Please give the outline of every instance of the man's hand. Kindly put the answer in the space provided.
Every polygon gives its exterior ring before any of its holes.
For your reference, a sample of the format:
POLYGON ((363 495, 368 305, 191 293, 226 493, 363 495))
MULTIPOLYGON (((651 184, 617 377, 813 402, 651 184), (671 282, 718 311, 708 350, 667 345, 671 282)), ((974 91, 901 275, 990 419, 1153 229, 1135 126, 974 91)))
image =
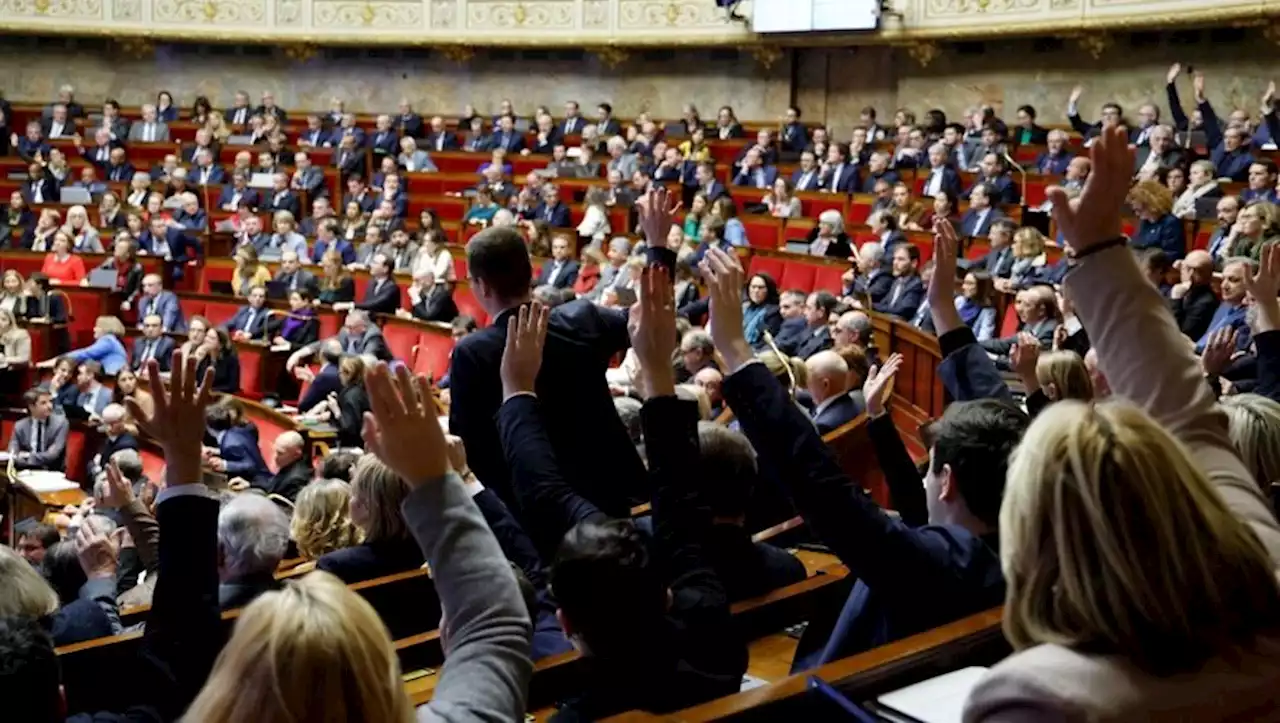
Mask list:
POLYGON ((1196 72, 1193 76, 1193 85, 1195 101, 1202 104, 1205 100, 1205 78, 1204 74, 1200 72, 1196 72))
POLYGON ((504 400, 516 394, 534 392, 537 376, 541 368, 549 311, 547 307, 536 303, 521 307, 516 314, 511 315, 508 319, 506 342, 500 369, 504 400))
POLYGON ((1039 341, 1035 336, 1027 332, 1020 332, 1017 336, 1017 340, 1010 350, 1010 365, 1023 382, 1029 395, 1040 388, 1036 369, 1041 348, 1039 341))
POLYGON ((1134 159, 1134 151, 1128 144, 1127 131, 1122 125, 1103 129, 1089 149, 1093 169, 1077 198, 1069 198, 1065 189, 1059 186, 1048 188, 1047 195, 1052 204, 1052 215, 1067 242, 1078 255, 1099 244, 1121 236, 1121 212, 1129 188, 1134 159))
POLYGON ((88 578, 115 579, 118 567, 118 549, 116 541, 109 536, 94 530, 90 524, 81 524, 76 532, 75 541, 75 548, 82 568, 88 578))
POLYGON ((1175 62, 1170 67, 1167 73, 1166 78, 1167 85, 1175 82, 1179 76, 1181 71, 1181 64, 1175 62))
POLYGON ((1082 96, 1084 91, 1083 85, 1076 85, 1071 91, 1068 102, 1069 105, 1076 105, 1082 96))
POLYGON ((638 301, 631 308, 628 323, 631 342, 640 363, 639 388, 646 399, 658 396, 672 395, 675 391, 675 380, 671 362, 673 354, 678 345, 672 284, 665 267, 651 265, 642 272, 638 301))
POLYGON ((899 369, 903 361, 903 355, 894 352, 884 363, 882 367, 872 366, 863 385, 863 392, 866 404, 866 411, 868 416, 873 418, 881 416, 885 411, 885 391, 899 369))
POLYGON ((102 495, 98 502, 103 508, 118 509, 128 505, 135 499, 132 486, 124 477, 114 461, 109 461, 104 468, 106 483, 102 488, 102 495))
POLYGON ((249 481, 241 477, 234 477, 228 481, 228 488, 234 492, 241 492, 247 490, 251 485, 249 481))
POLYGON ((934 258, 935 269, 927 291, 928 302, 937 335, 941 336, 965 325, 955 306, 955 281, 957 270, 959 247, 959 240, 952 223, 940 217, 934 224, 934 258))
POLYGON ((463 440, 459 436, 448 434, 446 437, 449 464, 459 475, 464 476, 470 473, 465 447, 463 440))
POLYGON ((647 244, 651 247, 665 247, 673 221, 673 217, 681 205, 678 199, 671 199, 665 187, 658 186, 651 189, 635 203, 640 224, 647 244))
POLYGON ((363 433, 365 448, 398 474, 410 487, 415 488, 445 475, 450 469, 447 444, 432 401, 429 381, 422 375, 413 376, 404 365, 398 368, 394 380, 386 363, 381 362, 365 375, 372 411, 365 414, 363 433))
POLYGON ((132 399, 126 400, 130 412, 143 432, 159 442, 165 454, 167 486, 173 487, 200 482, 201 476, 201 453, 205 427, 205 410, 212 400, 212 387, 213 369, 209 368, 197 386, 195 357, 187 358, 179 348, 173 356, 168 387, 162 380, 157 359, 147 361, 149 388, 154 399, 154 411, 150 416, 132 399))
POLYGON ((1272 244, 1262 247, 1258 273, 1254 275, 1245 274, 1244 279, 1245 287, 1252 298, 1257 309, 1257 333, 1280 329, 1280 300, 1276 299, 1280 291, 1280 246, 1272 244))
POLYGON ((1201 365, 1204 373, 1211 376, 1218 375, 1224 370, 1230 361, 1236 349, 1237 341, 1237 330, 1230 327, 1222 327, 1211 334, 1201 355, 1201 365))
POLYGON ((716 349, 723 355, 726 365, 725 373, 731 373, 754 358, 754 353, 745 338, 743 318, 742 295, 744 272, 736 254, 712 248, 708 250, 701 264, 701 269, 708 288, 710 316, 708 326, 716 349))
POLYGON ((1261 107, 1264 114, 1268 113, 1271 111, 1277 90, 1277 83, 1273 80, 1269 82, 1269 83, 1265 92, 1261 100, 1261 107))

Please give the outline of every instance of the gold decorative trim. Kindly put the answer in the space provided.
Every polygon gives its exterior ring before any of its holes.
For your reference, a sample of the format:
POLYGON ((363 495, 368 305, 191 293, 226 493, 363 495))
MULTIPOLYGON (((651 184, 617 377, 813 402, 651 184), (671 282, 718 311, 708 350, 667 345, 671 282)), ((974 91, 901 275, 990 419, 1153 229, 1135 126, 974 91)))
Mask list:
POLYGON ((628 60, 630 56, 626 51, 615 47, 604 47, 594 52, 600 61, 607 69, 612 70, 620 66, 628 60))
POLYGON ((751 48, 752 56, 758 64, 765 70, 770 70, 777 62, 783 58, 783 52, 777 47, 773 45, 762 45, 751 48))
POLYGON ((938 44, 933 42, 914 42, 904 46, 909 56, 919 64, 921 68, 925 68, 941 55, 941 50, 938 44))
POLYGON ((1079 47, 1090 55, 1095 60, 1099 60, 1112 43, 1111 37, 1105 33, 1090 33, 1084 35, 1078 36, 1076 40, 1079 47))

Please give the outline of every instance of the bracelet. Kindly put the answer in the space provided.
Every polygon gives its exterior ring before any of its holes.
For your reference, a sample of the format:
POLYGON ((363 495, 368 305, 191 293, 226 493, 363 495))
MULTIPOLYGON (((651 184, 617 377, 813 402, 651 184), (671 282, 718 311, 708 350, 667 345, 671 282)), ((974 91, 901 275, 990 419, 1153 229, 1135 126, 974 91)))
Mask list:
POLYGON ((1082 251, 1077 251, 1074 257, 1074 261, 1078 263, 1088 256, 1114 247, 1127 245, 1129 239, 1122 235, 1096 244, 1082 251))

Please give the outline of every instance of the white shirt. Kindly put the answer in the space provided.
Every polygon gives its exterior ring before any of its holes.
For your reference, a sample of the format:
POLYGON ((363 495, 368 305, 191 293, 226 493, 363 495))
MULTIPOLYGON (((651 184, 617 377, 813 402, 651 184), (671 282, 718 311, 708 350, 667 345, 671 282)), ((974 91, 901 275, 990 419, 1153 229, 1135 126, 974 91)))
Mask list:
POLYGON ((945 168, 936 168, 932 169, 923 191, 923 195, 928 196, 933 196, 942 191, 941 187, 945 172, 945 168))
POLYGON ((153 142, 155 139, 155 130, 154 128, 155 124, 149 122, 144 124, 143 142, 153 142))

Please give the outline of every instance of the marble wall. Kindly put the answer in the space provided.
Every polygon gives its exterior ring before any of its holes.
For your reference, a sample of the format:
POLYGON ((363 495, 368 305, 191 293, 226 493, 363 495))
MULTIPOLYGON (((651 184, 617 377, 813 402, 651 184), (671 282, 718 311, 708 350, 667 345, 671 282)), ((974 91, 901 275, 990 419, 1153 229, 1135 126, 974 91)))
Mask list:
MULTIPOLYGON (((1164 106, 1164 77, 1171 61, 1193 64, 1207 74, 1210 99, 1219 106, 1254 108, 1269 79, 1280 75, 1274 61, 1278 48, 1259 31, 1247 30, 1213 40, 1210 35, 1142 36, 1136 46, 1128 35, 1115 35, 1097 57, 1070 40, 1053 45, 1012 40, 962 46, 938 44, 936 56, 923 66, 907 49, 888 46, 784 51, 771 58, 729 49, 593 52, 571 51, 477 51, 474 57, 457 62, 441 54, 412 51, 324 51, 305 59, 291 59, 279 50, 161 44, 141 53, 128 53, 105 41, 43 40, 5 45, 0 50, 0 89, 13 101, 48 101, 61 83, 71 83, 88 103, 112 96, 129 106, 147 101, 161 88, 171 90, 184 106, 203 93, 217 105, 227 104, 239 88, 256 95, 271 89, 286 108, 327 108, 330 97, 343 97, 352 109, 365 112, 393 110, 403 95, 421 109, 457 114, 466 102, 485 112, 494 109, 502 98, 511 98, 522 113, 542 103, 558 111, 565 99, 577 99, 589 112, 595 103, 608 100, 624 118, 646 110, 661 118, 677 118, 686 102, 694 101, 708 118, 720 104, 732 104, 742 119, 775 120, 790 101, 801 105, 807 119, 830 124, 844 137, 865 105, 875 106, 887 118, 899 106, 921 113, 936 106, 956 118, 969 106, 988 102, 1008 117, 1023 102, 1037 107, 1044 122, 1063 122, 1067 96, 1076 82, 1086 87, 1081 106, 1089 117, 1103 101, 1115 100, 1128 108, 1152 99, 1164 106), (58 63, 31 62, 35 55, 60 58, 58 63)), ((1190 103, 1190 80, 1183 80, 1184 105, 1190 103)))

